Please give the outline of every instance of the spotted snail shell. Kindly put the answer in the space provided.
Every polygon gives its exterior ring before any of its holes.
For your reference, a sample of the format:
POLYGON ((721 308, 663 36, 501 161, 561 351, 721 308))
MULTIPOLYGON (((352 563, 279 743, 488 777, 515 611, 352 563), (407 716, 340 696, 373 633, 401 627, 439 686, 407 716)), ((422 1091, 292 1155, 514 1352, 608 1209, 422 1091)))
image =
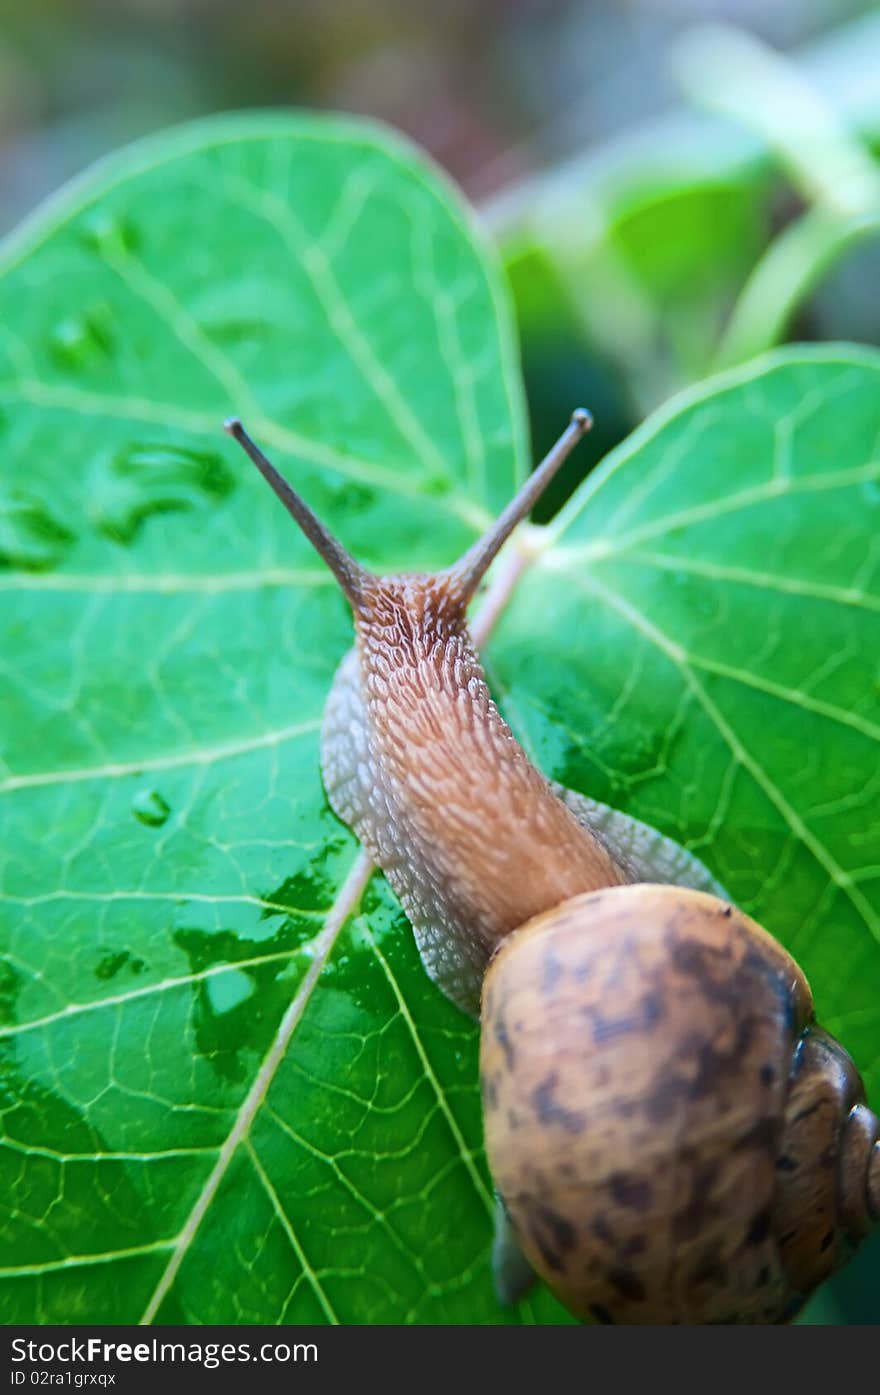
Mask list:
POLYGON ((489 967, 484 983, 481 1070, 489 1164, 525 1254, 565 1305, 581 1317, 621 1323, 769 1323, 791 1318, 812 1289, 836 1269, 880 1216, 880 1122, 864 1103, 862 1082, 846 1051, 814 1022, 810 989, 797 964, 767 932, 728 903, 705 893, 669 886, 633 885, 581 895, 533 919, 507 940, 489 967))

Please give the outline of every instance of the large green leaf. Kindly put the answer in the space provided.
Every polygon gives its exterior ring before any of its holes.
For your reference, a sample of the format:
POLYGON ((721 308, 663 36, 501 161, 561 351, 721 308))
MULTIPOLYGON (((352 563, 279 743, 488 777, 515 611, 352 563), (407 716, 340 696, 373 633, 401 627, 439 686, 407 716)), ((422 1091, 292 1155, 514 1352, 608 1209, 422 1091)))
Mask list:
POLYGON ((162 1320, 484 1320, 497 1315, 487 1264, 492 1194, 481 1157, 474 1029, 428 986, 401 918, 378 887, 366 915, 335 934, 354 898, 342 889, 358 850, 326 808, 318 770, 318 725, 333 669, 352 636, 347 607, 262 482, 221 431, 223 417, 237 410, 294 472, 311 500, 365 560, 403 566, 455 555, 510 492, 523 461, 523 411, 495 269, 454 196, 394 138, 352 125, 278 117, 211 122, 133 149, 70 190, 4 249, 0 341, 3 720, 2 837, 2 1308, 5 1320, 132 1320, 154 1310, 162 1320))
MULTIPOLYGON (((404 919, 379 877, 357 911, 362 866, 353 840, 326 809, 318 771, 318 722, 335 665, 351 639, 346 607, 262 483, 218 430, 223 416, 239 411, 347 543, 375 567, 431 566, 450 561, 509 492, 525 458, 519 391, 494 264, 451 193, 396 139, 351 125, 275 116, 215 121, 139 146, 70 190, 4 249, 0 298, 0 526, 4 732, 0 809, 2 864, 0 1315, 5 1321, 439 1321, 562 1320, 545 1291, 509 1315, 496 1307, 488 1267, 491 1191, 481 1152, 475 1033, 422 974, 404 919)), ((509 715, 552 774, 630 807, 692 842, 749 906, 802 953, 825 1015, 878 1083, 876 889, 867 876, 877 836, 869 745, 873 688, 858 685, 871 664, 870 511, 877 508, 877 361, 841 351, 783 358, 719 386, 642 433, 589 484, 519 591, 490 656, 509 715), (807 489, 767 487, 776 458, 799 480, 827 479, 817 503, 807 489), (717 538, 710 578, 694 532, 717 538), (777 579, 771 601, 740 571, 777 579)))

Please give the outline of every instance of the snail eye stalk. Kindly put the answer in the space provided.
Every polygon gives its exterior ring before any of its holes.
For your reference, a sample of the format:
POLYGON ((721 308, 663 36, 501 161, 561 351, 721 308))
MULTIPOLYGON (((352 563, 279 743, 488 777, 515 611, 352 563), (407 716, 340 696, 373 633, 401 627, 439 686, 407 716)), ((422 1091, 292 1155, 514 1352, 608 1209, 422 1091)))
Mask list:
MULTIPOLYGON (((573 413, 568 427, 491 527, 457 562, 440 574, 464 606, 469 602, 490 565, 518 523, 525 518, 577 444, 592 425, 592 416, 584 408, 573 413)), ((270 461, 249 435, 238 418, 229 418, 223 428, 240 444, 314 547, 330 568, 356 612, 364 592, 364 584, 371 574, 357 563, 270 461)))
POLYGON ((224 428, 243 448, 319 554, 330 568, 353 607, 357 608, 365 578, 369 575, 353 558, 325 526, 251 438, 238 418, 230 418, 224 424, 224 428))
POLYGON ((573 413, 569 425, 542 461, 531 474, 515 497, 489 529, 446 573, 466 604, 473 596, 480 582, 503 545, 519 522, 526 517, 573 450, 593 424, 592 415, 582 407, 573 413))

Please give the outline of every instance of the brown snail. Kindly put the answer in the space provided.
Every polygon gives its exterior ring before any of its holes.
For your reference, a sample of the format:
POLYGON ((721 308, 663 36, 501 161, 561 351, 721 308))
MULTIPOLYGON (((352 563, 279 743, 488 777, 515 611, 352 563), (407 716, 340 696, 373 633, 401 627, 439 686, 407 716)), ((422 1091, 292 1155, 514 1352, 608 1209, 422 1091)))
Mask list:
POLYGON ((497 552, 591 423, 581 411, 484 538, 451 567, 432 575, 373 576, 350 557, 234 420, 226 423, 334 573, 354 612, 357 645, 338 668, 322 725, 322 769, 329 802, 382 868, 409 916, 426 972, 463 1011, 482 1015, 481 1064, 487 1154, 502 1203, 494 1257, 499 1288, 514 1297, 522 1272, 518 1250, 576 1315, 618 1322, 784 1322, 880 1217, 880 1122, 865 1104, 861 1079, 843 1049, 814 1023, 809 986, 795 963, 770 935, 733 907, 696 857, 646 825, 551 783, 532 765, 493 704, 466 622, 466 608, 497 552))

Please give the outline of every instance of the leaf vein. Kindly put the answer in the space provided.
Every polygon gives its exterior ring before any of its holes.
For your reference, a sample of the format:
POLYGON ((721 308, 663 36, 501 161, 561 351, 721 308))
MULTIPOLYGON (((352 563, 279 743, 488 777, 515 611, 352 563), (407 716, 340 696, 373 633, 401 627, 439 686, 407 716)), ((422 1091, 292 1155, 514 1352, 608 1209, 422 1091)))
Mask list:
POLYGON ((308 971, 282 1018, 278 1030, 250 1089, 244 1099, 215 1164, 192 1208, 169 1261, 145 1309, 141 1322, 147 1325, 154 1320, 174 1283, 180 1268, 225 1176, 234 1155, 247 1138, 254 1118, 263 1102, 338 936, 347 919, 354 913, 373 870, 372 864, 365 853, 361 853, 355 860, 326 921, 324 928, 314 944, 314 955, 308 971))

